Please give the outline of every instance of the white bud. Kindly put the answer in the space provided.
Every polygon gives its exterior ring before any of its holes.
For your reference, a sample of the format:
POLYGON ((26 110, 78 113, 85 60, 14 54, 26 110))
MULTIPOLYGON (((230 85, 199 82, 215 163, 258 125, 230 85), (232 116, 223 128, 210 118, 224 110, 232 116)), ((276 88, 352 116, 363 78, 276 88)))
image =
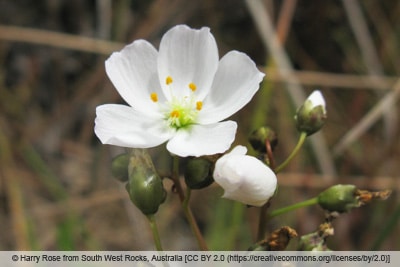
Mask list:
POLYGON ((277 183, 277 179, 275 173, 267 166, 255 157, 246 155, 247 149, 243 146, 236 146, 231 152, 226 154, 217 160, 213 175, 215 182, 219 184, 225 191, 222 197, 238 201, 251 206, 262 206, 272 197, 276 189, 277 183))
POLYGON ((319 106, 323 106, 325 110, 325 106, 326 106, 324 98, 322 94, 319 90, 316 90, 312 92, 307 99, 308 100, 312 103, 312 108, 319 106))
POLYGON ((312 92, 312 93, 307 99, 299 108, 296 113, 295 117, 296 125, 298 131, 306 133, 307 135, 311 135, 316 132, 320 130, 323 126, 327 118, 327 114, 325 105, 325 101, 323 96, 319 90, 317 90, 312 92))

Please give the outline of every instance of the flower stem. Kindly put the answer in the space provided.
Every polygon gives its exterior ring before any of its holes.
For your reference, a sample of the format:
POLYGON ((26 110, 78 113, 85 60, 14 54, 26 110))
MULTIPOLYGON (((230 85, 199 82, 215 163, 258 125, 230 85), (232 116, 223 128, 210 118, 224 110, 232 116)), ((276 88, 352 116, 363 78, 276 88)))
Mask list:
MULTIPOLYGON (((267 203, 263 205, 260 209, 259 216, 258 230, 257 235, 257 240, 262 240, 264 237, 266 230, 266 225, 267 215, 266 217, 268 207, 270 206, 270 202, 268 201, 267 203)), ((271 169, 275 170, 275 162, 270 141, 267 139, 265 143, 267 160, 271 169)))
POLYGON ((266 217, 268 207, 270 206, 270 203, 268 202, 260 208, 259 219, 257 237, 257 241, 262 240, 264 237, 266 231, 266 227, 267 215, 266 217))
POLYGON ((277 216, 288 212, 294 210, 304 207, 313 205, 318 204, 318 198, 316 197, 309 199, 292 205, 275 210, 270 213, 269 212, 268 218, 272 218, 277 216))
POLYGON ((308 133, 302 132, 301 133, 297 143, 295 147, 287 159, 274 170, 276 174, 277 173, 278 173, 288 165, 288 164, 294 157, 298 152, 304 143, 306 139, 308 133))
POLYGON ((189 202, 191 194, 191 192, 190 188, 187 188, 187 191, 186 198, 179 179, 179 158, 177 157, 173 157, 173 161, 172 180, 173 180, 182 205, 183 210, 190 226, 192 231, 195 236, 198 243, 199 248, 203 251, 208 251, 208 248, 206 243, 201 233, 197 223, 189 206, 189 202))
POLYGON ((149 221, 153 236, 155 246, 158 252, 159 251, 163 251, 161 243, 159 234, 158 232, 156 223, 154 215, 152 214, 153 215, 148 215, 147 217, 149 221))

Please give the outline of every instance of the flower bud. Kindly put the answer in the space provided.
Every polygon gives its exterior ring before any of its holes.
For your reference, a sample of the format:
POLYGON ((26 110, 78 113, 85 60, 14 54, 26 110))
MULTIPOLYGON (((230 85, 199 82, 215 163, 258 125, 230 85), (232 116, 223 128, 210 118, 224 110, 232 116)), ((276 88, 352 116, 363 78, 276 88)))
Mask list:
POLYGON ((354 185, 343 185, 339 184, 331 187, 324 191, 318 195, 318 203, 322 208, 331 212, 335 211, 340 213, 349 211, 353 208, 357 208, 364 205, 369 203, 373 200, 386 200, 391 194, 392 190, 386 190, 374 192, 369 192, 371 191, 357 189, 354 185))
POLYGON ((325 101, 320 91, 316 90, 309 96, 303 104, 297 111, 295 116, 296 124, 298 131, 307 133, 308 136, 320 130, 324 124, 327 117, 326 109, 325 105, 325 101))
POLYGON ((278 142, 277 136, 276 134, 271 128, 263 126, 252 132, 250 136, 249 137, 249 141, 252 146, 255 150, 260 152, 262 153, 266 153, 266 142, 268 139, 272 150, 277 146, 278 142))
POLYGON ((322 208, 331 212, 335 211, 340 213, 349 211, 350 209, 361 206, 355 193, 357 188, 353 185, 345 185, 339 184, 331 187, 327 189, 318 195, 318 203, 322 208))
POLYGON ((202 158, 192 158, 188 160, 188 161, 185 167, 184 175, 187 186, 192 189, 199 189, 204 188, 210 185, 214 181, 212 177, 211 166, 212 168, 212 163, 206 159, 202 158))
POLYGON ((217 160, 213 174, 214 179, 225 191, 222 197, 238 201, 251 206, 263 206, 273 195, 277 185, 277 179, 275 173, 267 166, 255 157, 245 155, 247 151, 246 147, 242 146, 236 146, 231 152, 226 154, 217 160))
POLYGON ((113 176, 113 177, 122 182, 124 182, 128 181, 129 175, 128 171, 129 159, 130 158, 129 154, 124 153, 117 156, 113 158, 111 165, 111 172, 113 176))
POLYGON ((130 157, 129 166, 129 181, 126 188, 130 196, 131 201, 146 215, 156 214, 160 204, 161 204, 165 201, 166 193, 161 179, 157 173, 150 157, 145 149, 133 149, 130 157))

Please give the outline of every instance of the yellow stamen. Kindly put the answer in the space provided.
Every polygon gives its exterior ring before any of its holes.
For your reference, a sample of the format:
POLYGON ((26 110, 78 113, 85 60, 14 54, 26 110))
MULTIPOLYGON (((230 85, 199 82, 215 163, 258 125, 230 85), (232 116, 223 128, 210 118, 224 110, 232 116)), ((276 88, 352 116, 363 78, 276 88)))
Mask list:
POLYGON ((153 102, 157 102, 158 101, 158 97, 157 93, 154 92, 150 94, 150 97, 153 102))
POLYGON ((167 76, 166 79, 166 84, 168 85, 172 83, 173 81, 172 77, 171 76, 167 76))
POLYGON ((174 118, 179 118, 180 114, 181 113, 177 110, 173 110, 170 114, 171 117, 174 118))
POLYGON ((199 112, 201 110, 203 105, 202 101, 197 101, 196 104, 196 108, 199 112))
POLYGON ((189 83, 188 87, 192 90, 190 91, 194 91, 192 92, 196 91, 197 88, 195 84, 193 83, 189 83))

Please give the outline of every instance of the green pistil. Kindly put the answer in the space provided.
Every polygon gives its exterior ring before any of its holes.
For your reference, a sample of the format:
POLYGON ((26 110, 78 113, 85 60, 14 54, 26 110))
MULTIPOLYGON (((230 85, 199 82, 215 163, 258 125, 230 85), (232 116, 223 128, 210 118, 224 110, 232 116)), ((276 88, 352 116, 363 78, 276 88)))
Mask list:
POLYGON ((198 114, 198 110, 195 109, 195 105, 190 101, 186 102, 186 101, 179 102, 175 100, 171 105, 169 110, 166 114, 166 120, 167 120, 170 127, 177 129, 185 128, 195 123, 198 114))

